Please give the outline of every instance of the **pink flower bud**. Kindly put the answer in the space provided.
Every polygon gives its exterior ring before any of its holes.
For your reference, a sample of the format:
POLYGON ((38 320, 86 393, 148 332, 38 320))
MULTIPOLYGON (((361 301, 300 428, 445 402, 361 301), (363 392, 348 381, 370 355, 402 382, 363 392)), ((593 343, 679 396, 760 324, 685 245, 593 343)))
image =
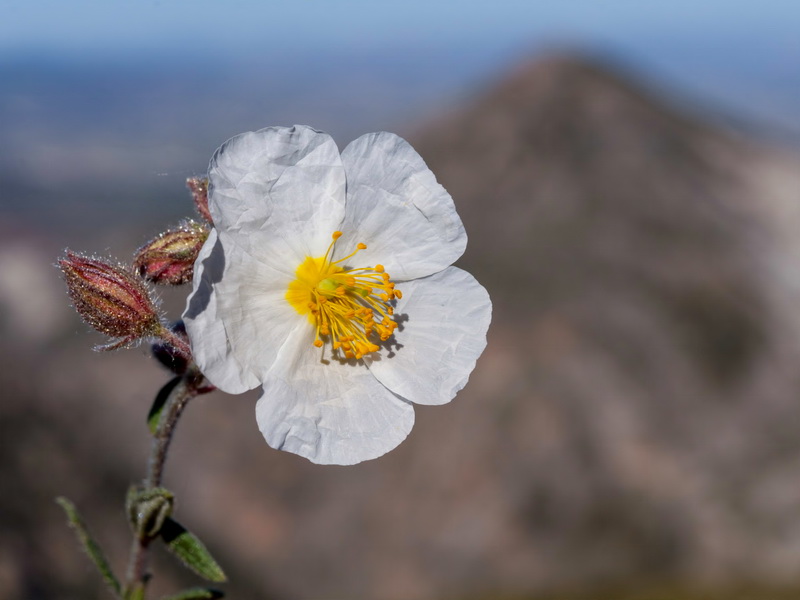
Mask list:
POLYGON ((127 268, 75 253, 67 250, 65 257, 59 259, 58 264, 64 275, 70 297, 75 308, 85 322, 100 332, 120 340, 101 349, 112 349, 127 345, 147 336, 154 335, 160 330, 161 324, 153 301, 144 283, 127 268))
POLYGON ((199 214, 204 220, 213 225, 213 220, 208 207, 208 178, 190 178, 185 182, 192 193, 196 209, 199 214))
POLYGON ((209 233, 207 226, 192 221, 188 221, 173 229, 168 230, 146 244, 136 252, 134 260, 134 267, 141 277, 157 284, 177 285, 192 281, 194 264, 198 254, 209 233))

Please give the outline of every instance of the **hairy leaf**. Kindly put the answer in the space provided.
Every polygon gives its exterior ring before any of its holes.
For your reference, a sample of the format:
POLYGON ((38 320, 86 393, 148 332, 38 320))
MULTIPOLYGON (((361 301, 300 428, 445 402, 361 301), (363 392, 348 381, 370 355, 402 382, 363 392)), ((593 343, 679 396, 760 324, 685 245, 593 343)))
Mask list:
POLYGON ((209 581, 222 582, 226 580, 226 576, 220 567, 200 540, 181 525, 171 518, 166 518, 161 529, 161 535, 169 550, 175 554, 184 564, 209 581))
POLYGON ((92 538, 87 529, 74 504, 64 497, 59 497, 55 500, 65 511, 67 515, 69 525, 74 529, 83 548, 89 557, 98 569, 106 583, 113 592, 117 598, 121 597, 121 587, 101 549, 97 542, 92 538))

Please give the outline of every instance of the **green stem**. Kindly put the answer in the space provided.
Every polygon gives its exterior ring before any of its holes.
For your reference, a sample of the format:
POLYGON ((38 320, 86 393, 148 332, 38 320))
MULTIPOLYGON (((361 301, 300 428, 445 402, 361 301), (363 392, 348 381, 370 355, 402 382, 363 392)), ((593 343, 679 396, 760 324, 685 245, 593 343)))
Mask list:
MULTIPOLYGON (((176 425, 184 409, 190 400, 201 392, 202 377, 193 364, 172 392, 163 410, 159 425, 153 438, 148 466, 147 476, 144 481, 144 489, 160 488, 167 455, 176 425)), ((151 538, 135 535, 132 544, 123 595, 124 600, 144 600, 146 587, 150 576, 147 570, 148 548, 151 538)))

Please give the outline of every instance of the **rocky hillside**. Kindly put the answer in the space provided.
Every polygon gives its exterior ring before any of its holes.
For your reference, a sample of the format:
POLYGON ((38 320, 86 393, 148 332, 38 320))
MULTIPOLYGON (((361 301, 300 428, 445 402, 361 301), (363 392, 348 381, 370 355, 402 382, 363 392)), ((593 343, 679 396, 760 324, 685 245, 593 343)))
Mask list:
POLYGON ((416 141, 425 159, 457 200, 472 240, 464 261, 492 290, 497 314, 492 347, 500 364, 483 365, 485 376, 498 382, 482 405, 498 453, 493 485, 506 490, 511 507, 506 534, 517 539, 520 550, 494 560, 500 573, 518 559, 520 571, 496 582, 526 579, 534 587, 538 577, 573 583, 586 581, 794 577, 800 560, 800 486, 797 482, 800 453, 800 338, 798 327, 800 164, 798 158, 725 133, 669 108, 641 88, 601 68, 567 57, 555 57, 524 67, 464 111, 420 131, 416 141))

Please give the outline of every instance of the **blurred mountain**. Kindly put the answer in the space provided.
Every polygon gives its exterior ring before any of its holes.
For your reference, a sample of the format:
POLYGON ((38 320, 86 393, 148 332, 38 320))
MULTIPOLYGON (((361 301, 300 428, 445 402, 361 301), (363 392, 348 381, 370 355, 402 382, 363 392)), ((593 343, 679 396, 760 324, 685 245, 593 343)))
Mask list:
MULTIPOLYGON (((254 423, 252 397, 236 398, 215 394, 197 401, 180 427, 165 482, 179 497, 178 518, 203 536, 231 574, 231 597, 417 599, 474 598, 675 584, 710 589, 752 582, 795 587, 800 556, 800 188, 800 157, 713 127, 664 103, 624 76, 572 56, 556 56, 521 67, 471 104, 421 126, 409 138, 454 198, 471 239, 462 262, 491 292, 496 310, 487 350, 467 387, 450 406, 418 408, 416 427, 406 442, 384 458, 348 468, 321 467, 266 447, 254 423)), ((144 467, 148 400, 166 377, 138 354, 91 355, 89 337, 52 324, 59 334, 47 343, 18 333, 0 346, 3 379, 0 528, 0 588, 28 598, 85 597, 100 590, 82 556, 69 554, 71 539, 51 498, 63 492, 85 508, 102 541, 111 540, 112 561, 123 566, 127 532, 121 508, 126 482, 137 479, 144 467)), ((0 301, 5 311, 28 310, 10 272, 0 269, 0 301)), ((155 567, 160 585, 184 582, 165 557, 155 567)), ((4 334, 21 322, 12 315, 0 322, 4 334)), ((45 294, 43 278, 30 277, 45 294)))
POLYGON ((497 468, 492 485, 508 491, 514 517, 506 523, 508 536, 517 538, 518 550, 496 561, 501 572, 517 559, 520 570, 496 581, 534 580, 539 569, 560 584, 592 581, 785 577, 794 580, 798 561, 800 489, 796 482, 800 443, 800 403, 798 306, 800 174, 798 157, 753 143, 676 111, 617 74, 574 58, 558 56, 523 67, 469 108, 420 132, 415 145, 457 201, 471 239, 464 262, 494 294, 496 322, 490 346, 504 365, 482 365, 499 369, 484 419, 495 427, 497 468))

